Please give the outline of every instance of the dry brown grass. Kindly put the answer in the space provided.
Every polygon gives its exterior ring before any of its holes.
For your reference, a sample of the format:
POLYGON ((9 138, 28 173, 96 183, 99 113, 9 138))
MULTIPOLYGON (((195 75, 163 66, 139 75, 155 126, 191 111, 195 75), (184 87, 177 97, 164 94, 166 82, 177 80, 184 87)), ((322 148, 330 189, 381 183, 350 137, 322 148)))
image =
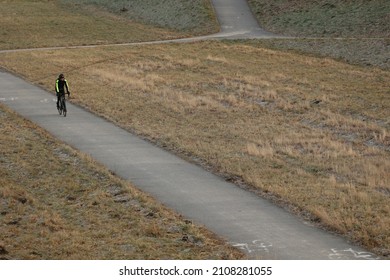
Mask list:
POLYGON ((13 0, 13 1, 1 1, 0 20, 1 31, 0 36, 0 49, 12 49, 41 47, 87 45, 96 44, 119 43, 135 42, 168 39, 190 36, 190 32, 179 32, 138 23, 107 12, 103 10, 86 6, 60 4, 60 1, 37 1, 13 0))
POLYGON ((0 104, 0 233, 0 259, 233 259, 242 258, 243 255, 203 228, 188 222, 182 217, 164 207, 126 182, 115 177, 88 157, 55 140, 43 130, 18 116, 0 104))
POLYGON ((248 185, 320 223, 383 255, 388 255, 390 248, 390 206, 389 113, 389 72, 377 69, 356 67, 327 59, 322 59, 265 49, 238 43, 203 42, 190 44, 132 47, 102 48, 91 50, 69 50, 0 55, 0 63, 9 70, 22 74, 28 79, 51 90, 54 78, 60 70, 65 72, 71 84, 75 102, 120 125, 161 145, 234 180, 242 180, 248 185))

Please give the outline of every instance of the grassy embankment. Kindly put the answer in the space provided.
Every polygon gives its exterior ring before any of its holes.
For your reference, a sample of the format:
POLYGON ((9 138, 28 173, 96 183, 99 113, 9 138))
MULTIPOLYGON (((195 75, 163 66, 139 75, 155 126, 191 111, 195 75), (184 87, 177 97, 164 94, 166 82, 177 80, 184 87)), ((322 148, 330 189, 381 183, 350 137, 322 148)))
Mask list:
POLYGON ((390 248, 389 223, 390 166, 389 153, 389 88, 390 74, 386 71, 356 67, 326 59, 320 59, 233 43, 204 42, 196 44, 105 48, 75 51, 71 50, 5 54, 0 57, 1 64, 50 90, 52 86, 52 76, 61 64, 72 82, 75 102, 114 122, 188 158, 199 162, 216 172, 245 183, 303 214, 371 249, 387 254, 390 248), (94 93, 93 103, 88 98, 94 93))
POLYGON ((21 118, 0 103, 0 130, 1 134, 0 159, 0 259, 221 259, 242 258, 241 254, 227 245, 205 229, 195 225, 161 205, 126 182, 114 176, 104 168, 85 155, 56 140, 46 132, 28 121, 21 118))
MULTIPOLYGON (((0 50, 41 47, 91 45, 113 43, 143 42, 192 36, 200 34, 207 34, 219 31, 217 23, 212 13, 212 9, 208 1, 196 1, 185 6, 175 5, 175 0, 164 1, 164 6, 177 12, 180 8, 183 16, 179 18, 173 14, 169 14, 170 18, 164 18, 165 21, 157 22, 150 20, 145 13, 145 23, 140 23, 140 18, 115 8, 115 4, 121 1, 109 1, 107 9, 87 3, 97 1, 72 1, 68 0, 58 1, 42 1, 15 0, 1 2, 0 33, 0 50), (171 26, 177 23, 181 23, 188 19, 188 23, 182 29, 175 29, 171 26), (114 9, 118 13, 110 13, 108 9, 114 9), (194 22, 199 22, 195 27, 194 22), (197 13, 202 15, 196 17, 197 13)), ((141 6, 143 10, 152 14, 153 10, 164 15, 160 8, 154 9, 141 6)), ((138 5, 147 1, 139 1, 138 5)))
POLYGON ((297 0, 293 1, 285 0, 274 1, 260 0, 248 0, 260 23, 264 28, 277 34, 300 37, 289 40, 266 40, 258 42, 264 46, 287 50, 293 50, 318 56, 326 56, 364 66, 374 66, 390 70, 390 51, 388 47, 390 43, 390 2, 386 0, 375 0, 371 1, 357 0, 325 0, 313 1, 297 0))
POLYGON ((189 1, 175 0, 166 0, 162 1, 150 0, 115 0, 111 1, 103 0, 61 0, 62 3, 71 4, 93 5, 101 7, 114 14, 120 15, 122 17, 145 24, 176 31, 191 36, 209 34, 218 32, 219 28, 214 12, 213 8, 209 0, 193 0, 189 1))
POLYGON ((341 37, 370 38, 381 38, 390 36, 389 16, 390 8, 389 2, 385 0, 373 0, 369 1, 361 0, 320 0, 314 1, 296 0, 292 1, 286 0, 273 1, 261 0, 248 0, 251 6, 258 18, 260 23, 267 29, 278 34, 302 37, 328 37, 332 38, 341 37))
MULTIPOLYGON (((243 255, 203 228, 193 224, 139 191, 128 183, 119 179, 88 157, 57 141, 41 129, 21 118, 0 104, 0 247, 0 259, 240 259, 243 255)), ((134 40, 140 41, 167 38, 178 35, 174 32, 128 21, 92 7, 83 8, 77 11, 65 6, 58 6, 54 1, 3 1, 0 18, 2 29, 0 49, 87 44, 112 43, 134 40)), ((6 63, 0 64, 3 68, 9 62, 17 62, 5 56, 6 63)), ((58 70, 62 65, 51 65, 58 70)), ((34 69, 34 64, 27 63, 34 69)))
POLYGON ((249 187, 299 213, 385 256, 389 255, 390 246, 389 225, 390 166, 389 157, 389 72, 377 69, 357 67, 330 60, 265 49, 253 44, 204 42, 195 44, 134 47, 102 48, 91 50, 70 50, 0 54, 1 65, 50 90, 59 68, 67 74, 73 86, 75 102, 151 140, 236 181, 243 182, 249 187), (94 103, 87 103, 92 92, 95 96, 94 103))

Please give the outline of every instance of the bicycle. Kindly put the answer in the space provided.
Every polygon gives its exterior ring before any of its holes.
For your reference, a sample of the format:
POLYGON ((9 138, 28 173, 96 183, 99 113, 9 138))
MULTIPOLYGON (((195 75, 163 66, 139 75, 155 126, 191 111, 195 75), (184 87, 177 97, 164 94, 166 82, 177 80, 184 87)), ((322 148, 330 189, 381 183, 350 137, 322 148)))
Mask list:
POLYGON ((67 114, 66 104, 65 99, 66 101, 65 94, 61 94, 59 98, 59 106, 58 110, 59 114, 64 116, 65 118, 67 114))

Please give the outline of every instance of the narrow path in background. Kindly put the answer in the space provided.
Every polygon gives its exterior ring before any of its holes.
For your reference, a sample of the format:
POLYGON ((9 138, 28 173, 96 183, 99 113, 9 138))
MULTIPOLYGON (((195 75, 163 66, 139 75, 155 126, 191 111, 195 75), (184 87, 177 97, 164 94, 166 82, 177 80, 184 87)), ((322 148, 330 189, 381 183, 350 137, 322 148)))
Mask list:
POLYGON ((250 39, 261 38, 265 39, 276 38, 287 38, 266 31, 261 28, 251 11, 246 0, 211 0, 216 12, 218 20, 220 24, 221 31, 219 33, 196 37, 166 40, 162 40, 143 42, 124 43, 114 44, 88 45, 79 46, 61 47, 28 48, 22 49, 0 50, 0 53, 6 53, 28 51, 41 51, 50 50, 73 49, 93 48, 111 46, 131 46, 146 45, 170 43, 184 43, 207 40, 226 39, 250 39))
POLYGON ((220 33, 210 36, 215 37, 221 37, 234 39, 265 38, 279 38, 280 36, 266 31, 260 27, 255 17, 249 7, 246 0, 211 0, 216 12, 217 17, 220 24, 221 29, 220 33))
MULTIPOLYGON (((345 239, 314 227, 269 202, 226 181, 157 147, 74 105, 68 104, 69 115, 65 118, 58 116, 53 95, 27 82, 8 73, 0 71, 0 101, 21 115, 42 127, 61 140, 81 151, 90 155, 121 177, 130 181, 140 189, 152 195, 159 201, 197 223, 202 224, 246 253, 252 259, 377 259, 377 256, 349 243, 345 239)), ((156 44, 174 42, 184 42, 220 38, 266 38, 275 36, 261 29, 254 18, 245 0, 212 0, 221 26, 221 32, 213 35, 194 38, 144 43, 116 44, 125 45, 156 44)), ((41 48, 35 50, 62 49, 63 48, 41 48)), ((88 48, 97 46, 83 46, 71 48, 88 48)), ((20 51, 24 50, 11 50, 1 52, 20 51)))

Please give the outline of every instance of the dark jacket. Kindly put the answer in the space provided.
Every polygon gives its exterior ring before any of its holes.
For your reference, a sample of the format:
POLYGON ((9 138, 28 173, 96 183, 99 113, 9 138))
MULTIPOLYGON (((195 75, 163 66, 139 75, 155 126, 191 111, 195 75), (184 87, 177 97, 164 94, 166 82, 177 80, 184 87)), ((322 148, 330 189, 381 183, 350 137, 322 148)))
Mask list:
POLYGON ((69 89, 67 80, 65 79, 63 80, 57 79, 55 85, 55 90, 58 96, 59 93, 65 94, 65 87, 66 89, 66 93, 69 93, 69 89))

